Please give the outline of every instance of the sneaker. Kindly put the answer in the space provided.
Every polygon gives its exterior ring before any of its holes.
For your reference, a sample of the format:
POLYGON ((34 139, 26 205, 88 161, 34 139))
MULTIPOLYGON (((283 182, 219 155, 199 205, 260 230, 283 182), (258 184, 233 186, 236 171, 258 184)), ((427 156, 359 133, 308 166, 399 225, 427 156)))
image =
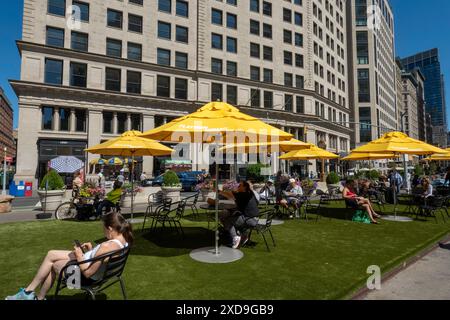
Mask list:
POLYGON ((12 296, 8 296, 4 299, 7 300, 35 300, 36 298, 34 291, 28 294, 26 293, 24 288, 20 288, 19 292, 12 296))
POLYGON ((237 249, 239 246, 241 238, 240 236, 236 236, 233 238, 233 242, 232 247, 233 249, 237 249))

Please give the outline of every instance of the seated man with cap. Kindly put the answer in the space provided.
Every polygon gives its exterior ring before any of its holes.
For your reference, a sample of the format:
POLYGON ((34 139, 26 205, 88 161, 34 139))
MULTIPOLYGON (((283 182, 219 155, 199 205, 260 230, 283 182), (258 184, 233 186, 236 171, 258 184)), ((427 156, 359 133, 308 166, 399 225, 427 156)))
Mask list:
MULTIPOLYGON (((281 200, 280 204, 284 207, 288 209, 290 207, 294 208, 295 212, 297 212, 301 205, 301 198, 299 198, 303 195, 303 191, 300 185, 298 185, 295 179, 289 179, 289 184, 287 188, 283 193, 284 199, 281 200)), ((294 218, 292 214, 290 214, 290 218, 294 218)))
POLYGON ((269 204, 270 204, 271 200, 275 197, 275 190, 274 181, 271 179, 269 179, 259 193, 261 201, 262 200, 269 204))

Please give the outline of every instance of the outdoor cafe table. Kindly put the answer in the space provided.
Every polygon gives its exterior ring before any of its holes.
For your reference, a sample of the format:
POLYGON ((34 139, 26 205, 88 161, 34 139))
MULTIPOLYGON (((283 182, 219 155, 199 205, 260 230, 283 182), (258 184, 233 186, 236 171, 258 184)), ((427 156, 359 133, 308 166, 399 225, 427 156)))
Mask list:
MULTIPOLYGON (((230 200, 220 200, 219 203, 219 211, 231 210, 236 208, 236 205, 234 201, 230 200)), ((211 217, 210 213, 215 213, 215 204, 211 205, 207 203, 199 206, 199 208, 203 210, 207 213, 208 221, 208 228, 209 230, 210 221, 209 217, 211 217)))

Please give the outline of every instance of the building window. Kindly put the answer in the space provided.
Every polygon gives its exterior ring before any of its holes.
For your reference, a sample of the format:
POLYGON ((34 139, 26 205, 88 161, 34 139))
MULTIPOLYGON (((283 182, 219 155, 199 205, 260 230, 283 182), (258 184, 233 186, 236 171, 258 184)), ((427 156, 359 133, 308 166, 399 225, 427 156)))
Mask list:
POLYGON ((222 25, 223 23, 222 11, 217 9, 212 9, 211 14, 211 23, 213 24, 222 25))
MULTIPOLYGON (((84 22, 89 22, 89 4, 82 2, 77 1, 73 1, 72 4, 74 6, 78 7, 80 11, 80 20, 84 22)), ((75 14, 75 10, 74 9, 72 13, 73 15, 75 14)))
POLYGON ((86 132, 86 111, 81 109, 76 109, 75 112, 75 131, 78 132, 86 132))
POLYGON ((295 63, 296 67, 301 68, 305 67, 304 66, 304 56, 301 54, 295 54, 295 63))
POLYGON ((237 53, 237 38, 227 37, 227 51, 233 53, 237 53))
POLYGON ((272 47, 264 46, 263 49, 263 59, 267 61, 272 61, 273 59, 273 51, 272 47))
POLYGON ((296 99, 296 112, 304 114, 305 112, 305 101, 303 96, 297 96, 296 99))
POLYGON ((188 17, 189 15, 189 5, 187 1, 177 0, 176 3, 176 15, 184 17, 188 17))
POLYGON ((118 28, 122 29, 123 19, 123 14, 122 12, 110 9, 108 9, 107 14, 107 26, 111 27, 118 28))
POLYGON ((142 45, 140 44, 128 42, 127 47, 127 56, 129 60, 142 61, 142 45))
POLYGON ((357 31, 356 33, 357 49, 357 64, 368 64, 369 62, 369 57, 368 36, 368 32, 366 31, 357 31))
POLYGON ((47 27, 46 40, 46 45, 50 46, 59 47, 64 47, 64 29, 62 29, 51 27, 47 27))
POLYGON ((290 73, 284 73, 284 85, 287 86, 292 87, 293 85, 293 75, 290 73))
POLYGON ((211 61, 211 71, 212 73, 221 74, 223 73, 223 63, 221 59, 212 58, 211 61))
POLYGON ((137 15, 129 14, 128 17, 128 31, 134 31, 132 32, 142 33, 143 19, 142 17, 137 15))
POLYGON ((272 39, 272 26, 268 24, 264 23, 263 26, 263 37, 270 39, 272 39))
POLYGON ((258 13, 260 9, 259 8, 260 4, 259 3, 260 0, 250 0, 250 11, 256 12, 258 13))
POLYGON ((232 61, 227 61, 227 74, 228 76, 232 76, 236 77, 238 75, 237 68, 237 63, 232 61))
POLYGON ((285 29, 283 32, 283 39, 284 43, 292 44, 292 31, 288 30, 285 29))
POLYGON ((53 125, 54 109, 51 107, 43 107, 42 110, 42 129, 45 130, 53 130, 53 125))
POLYGON ((66 10, 66 4, 65 0, 48 0, 48 13, 61 16, 65 16, 66 10))
POLYGON ((169 13, 171 13, 171 0, 159 0, 158 3, 158 10, 161 11, 169 13))
POLYGON ((367 26, 367 22, 368 18, 367 13, 367 0, 356 0, 355 3, 355 13, 356 25, 359 26, 367 26))
POLYGON ((260 58, 260 45, 256 43, 251 43, 250 46, 250 55, 251 57, 260 58))
POLYGON ((131 71, 127 71, 127 92, 130 93, 137 94, 141 94, 141 73, 139 72, 131 71))
POLYGON ((229 85, 227 85, 227 103, 233 105, 237 105, 237 86, 229 85))
POLYGON ((293 95, 285 95, 284 104, 284 110, 290 112, 294 111, 293 110, 293 95))
POLYGON ((273 92, 268 91, 264 91, 264 108, 269 109, 273 109, 273 92))
POLYGON ((296 75, 296 88, 298 88, 303 89, 304 87, 304 76, 296 75))
POLYGON ((188 91, 187 93, 188 87, 188 83, 186 79, 175 78, 175 98, 180 99, 186 100, 188 97, 188 91))
POLYGON ((227 27, 233 29, 237 29, 237 16, 235 14, 227 13, 227 27))
POLYGON ((372 140, 372 136, 371 131, 372 131, 371 122, 372 124, 371 118, 371 114, 370 107, 360 107, 359 110, 360 133, 360 141, 363 142, 369 142, 372 140))
POLYGON ((254 107, 260 107, 261 105, 261 91, 258 89, 251 89, 251 106, 254 107))
POLYGON ((62 131, 69 131, 70 129, 70 118, 71 110, 67 108, 60 108, 59 111, 59 130, 62 131))
POLYGON ((217 34, 213 33, 212 34, 212 47, 213 49, 217 49, 222 50, 223 48, 223 44, 222 35, 217 34))
POLYGON ((211 92, 211 101, 223 101, 223 85, 219 83, 212 83, 211 92))
POLYGON ((113 133, 113 113, 111 112, 103 112, 103 133, 113 133))
POLYGON ((159 21, 158 22, 158 36, 159 38, 171 40, 171 25, 172 24, 159 21))
POLYGON ((292 57, 292 52, 286 51, 284 51, 284 64, 288 65, 292 65, 293 64, 292 57))
POLYGON ((291 23, 292 21, 292 11, 288 9, 284 8, 283 11, 283 21, 286 22, 291 23))
POLYGON ((120 40, 110 39, 108 38, 106 41, 106 55, 109 56, 121 58, 122 56, 122 43, 120 40))
POLYGON ((58 85, 62 85, 63 67, 63 61, 59 60, 50 59, 46 59, 45 62, 45 83, 48 84, 58 85))
POLYGON ((177 52, 175 54, 175 67, 185 69, 189 68, 188 67, 188 55, 187 53, 177 52))
POLYGON ((171 62, 171 54, 170 50, 158 48, 157 51, 157 64, 162 65, 170 66, 171 62))
POLYGON ((88 34, 76 32, 72 31, 71 36, 71 49, 81 51, 87 52, 88 50, 88 34))
POLYGON ((162 76, 158 75, 157 78, 157 96, 162 97, 170 97, 170 77, 166 76, 162 76))
POLYGON ((134 4, 141 5, 142 7, 143 3, 143 0, 129 0, 129 2, 134 4))
POLYGON ((303 47, 303 35, 299 33, 295 33, 295 45, 299 47, 303 47))
POLYGON ((250 20, 250 33, 256 35, 260 36, 260 25, 259 21, 254 20, 250 20))
POLYGON ((120 134, 125 133, 123 132, 127 131, 127 121, 128 117, 126 113, 117 113, 117 133, 120 134))
POLYGON ((131 114, 131 130, 135 130, 140 131, 142 130, 142 122, 141 115, 139 114, 131 114))
POLYGON ((272 4, 269 2, 263 1, 263 14, 268 16, 272 16, 272 4))
POLYGON ((71 62, 70 67, 70 85, 73 86, 80 87, 84 87, 84 89, 87 85, 87 64, 71 62))
POLYGON ((269 69, 264 69, 263 72, 263 81, 268 83, 272 83, 273 81, 273 70, 269 69))
POLYGON ((301 26, 303 25, 303 18, 301 13, 295 13, 294 17, 294 21, 296 25, 301 26))
POLYGON ((359 69, 357 73, 358 73, 358 92, 359 102, 370 102, 370 87, 369 70, 367 69, 359 69))
POLYGON ((120 92, 121 90, 121 71, 120 69, 106 68, 105 73, 106 73, 105 80, 106 78, 105 85, 105 89, 111 91, 115 91, 120 92))
POLYGON ((176 26, 176 41, 184 43, 188 43, 188 28, 180 26, 176 26))
POLYGON ((260 68, 256 66, 250 66, 250 78, 251 80, 260 81, 260 68))

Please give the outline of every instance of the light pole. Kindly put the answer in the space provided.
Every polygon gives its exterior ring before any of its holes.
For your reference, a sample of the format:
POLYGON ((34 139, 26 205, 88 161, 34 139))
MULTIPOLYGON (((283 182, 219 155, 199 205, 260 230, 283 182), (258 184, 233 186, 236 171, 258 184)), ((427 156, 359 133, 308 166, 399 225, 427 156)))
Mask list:
POLYGON ((8 148, 4 147, 4 155, 3 172, 3 182, 2 195, 6 195, 6 184, 7 164, 6 160, 7 154, 7 149, 8 148))
MULTIPOLYGON (((406 184, 407 192, 409 193, 410 191, 408 186, 409 186, 407 179, 407 167, 406 158, 406 154, 403 154, 403 158, 404 176, 404 184, 406 184)), ((403 118, 408 114, 408 111, 404 111, 406 112, 401 113, 400 117, 401 123, 401 130, 404 134, 405 133, 404 130, 403 118)))

